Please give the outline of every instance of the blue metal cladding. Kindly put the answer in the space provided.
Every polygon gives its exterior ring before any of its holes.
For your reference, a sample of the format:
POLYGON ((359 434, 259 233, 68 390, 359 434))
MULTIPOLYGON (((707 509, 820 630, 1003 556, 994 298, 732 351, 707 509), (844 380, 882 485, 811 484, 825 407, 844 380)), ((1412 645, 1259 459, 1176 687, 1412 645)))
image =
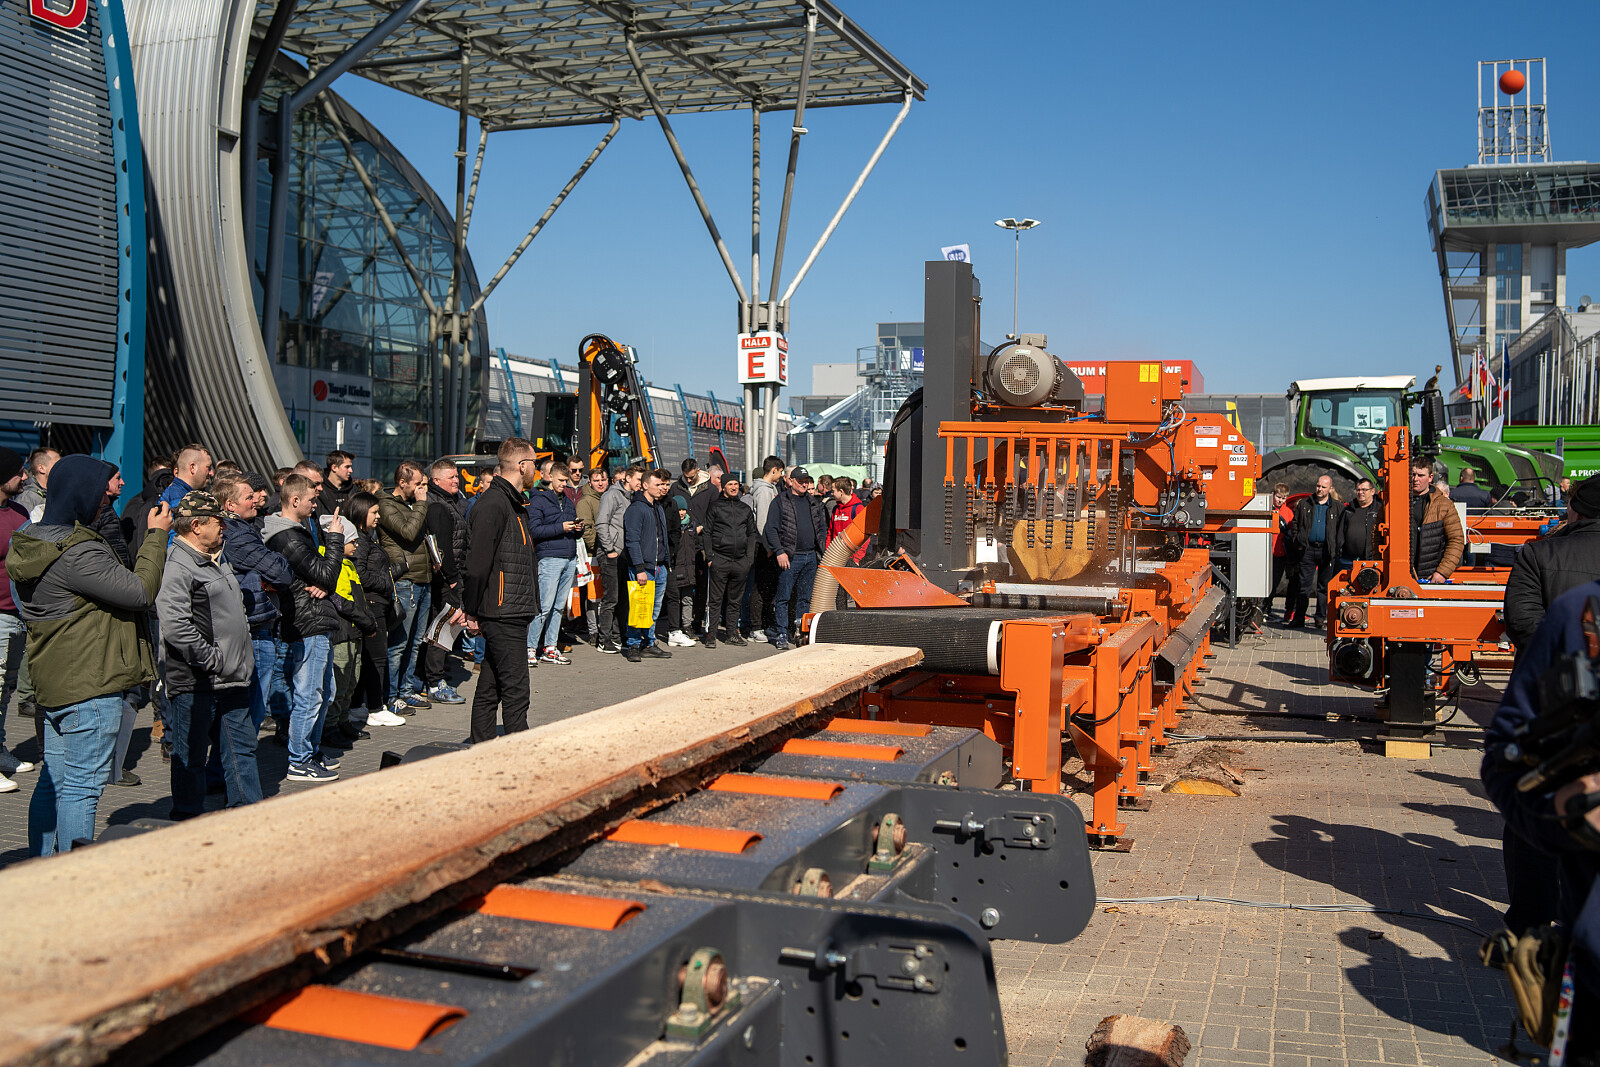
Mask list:
POLYGON ((144 292, 132 293, 127 261, 144 252, 124 226, 126 198, 108 86, 115 80, 132 93, 131 78, 126 72, 127 43, 119 11, 98 0, 54 1, 35 14, 27 3, 0 3, 0 214, 0 396, 10 418, 40 423, 105 428, 112 427, 118 338, 133 322, 123 314, 130 303, 142 304, 144 292), (110 34, 122 48, 124 71, 112 74, 102 42, 110 34))
POLYGON ((100 32, 112 123, 112 139, 116 178, 117 231, 120 254, 115 374, 112 403, 113 427, 101 450, 102 457, 119 465, 125 483, 124 496, 130 499, 142 490, 144 445, 146 272, 145 187, 141 141, 129 41, 122 0, 101 0, 100 32))

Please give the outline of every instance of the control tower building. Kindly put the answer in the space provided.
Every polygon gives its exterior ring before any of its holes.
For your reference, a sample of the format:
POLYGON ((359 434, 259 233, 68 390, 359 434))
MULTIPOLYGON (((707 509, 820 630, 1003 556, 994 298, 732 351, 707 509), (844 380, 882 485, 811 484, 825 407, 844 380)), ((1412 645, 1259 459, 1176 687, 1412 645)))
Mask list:
POLYGON ((1483 61, 1478 64, 1477 164, 1437 171, 1426 193, 1429 230, 1440 271, 1456 385, 1464 383, 1478 353, 1489 357, 1498 377, 1507 347, 1524 329, 1549 311, 1566 305, 1566 252, 1600 239, 1600 164, 1552 161, 1545 59, 1483 61))

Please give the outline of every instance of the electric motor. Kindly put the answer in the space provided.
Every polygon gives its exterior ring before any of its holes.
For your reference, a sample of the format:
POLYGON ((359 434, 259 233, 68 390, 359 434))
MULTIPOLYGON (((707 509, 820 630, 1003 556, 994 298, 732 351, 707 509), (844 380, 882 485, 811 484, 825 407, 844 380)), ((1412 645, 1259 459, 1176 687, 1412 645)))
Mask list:
POLYGON ((1064 364, 1045 350, 1042 344, 1018 343, 997 348, 988 358, 984 374, 984 388, 1004 405, 1015 407, 1034 407, 1054 400, 1067 399, 1067 383, 1077 381, 1064 364))

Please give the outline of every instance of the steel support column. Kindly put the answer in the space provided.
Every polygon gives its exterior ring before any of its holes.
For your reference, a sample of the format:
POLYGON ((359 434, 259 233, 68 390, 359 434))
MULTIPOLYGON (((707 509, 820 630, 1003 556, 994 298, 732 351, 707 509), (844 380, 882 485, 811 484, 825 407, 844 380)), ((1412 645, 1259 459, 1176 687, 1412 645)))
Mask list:
POLYGON ((461 53, 458 113, 458 143, 456 151, 456 196, 454 216, 455 221, 451 281, 448 289, 450 325, 447 358, 442 361, 441 374, 447 381, 444 397, 446 408, 442 425, 436 427, 435 453, 460 452, 464 444, 465 395, 466 381, 464 368, 465 354, 461 307, 464 290, 464 274, 466 227, 467 144, 468 137, 470 88, 470 50, 463 46, 461 53))
POLYGON ((289 186, 293 172, 293 121, 295 113, 428 4, 431 0, 405 0, 397 9, 359 40, 346 52, 320 71, 298 90, 280 99, 278 114, 278 146, 275 161, 268 238, 267 274, 264 282, 262 334, 268 361, 276 362, 282 303, 282 276, 289 186))
POLYGON ((625 46, 641 87, 647 98, 684 177, 699 211, 739 298, 741 304, 747 303, 750 299, 691 169, 658 96, 646 73, 630 35, 625 40, 625 46))

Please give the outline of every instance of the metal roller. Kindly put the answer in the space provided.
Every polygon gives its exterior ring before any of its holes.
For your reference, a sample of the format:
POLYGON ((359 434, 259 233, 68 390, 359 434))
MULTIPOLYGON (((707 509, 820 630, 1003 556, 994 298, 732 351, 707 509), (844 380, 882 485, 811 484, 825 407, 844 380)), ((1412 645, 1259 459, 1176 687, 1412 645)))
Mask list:
POLYGON ((827 610, 813 617, 810 642, 870 645, 898 645, 920 648, 925 655, 919 669, 969 674, 998 674, 1001 625, 1006 619, 1059 613, 1047 611, 1020 612, 978 608, 827 610))
POLYGON ((1034 595, 995 593, 975 593, 970 599, 974 607, 1003 610, 1036 610, 1054 612, 1089 613, 1098 616, 1110 615, 1118 611, 1118 601, 1112 597, 1105 597, 1074 595, 1034 595))

